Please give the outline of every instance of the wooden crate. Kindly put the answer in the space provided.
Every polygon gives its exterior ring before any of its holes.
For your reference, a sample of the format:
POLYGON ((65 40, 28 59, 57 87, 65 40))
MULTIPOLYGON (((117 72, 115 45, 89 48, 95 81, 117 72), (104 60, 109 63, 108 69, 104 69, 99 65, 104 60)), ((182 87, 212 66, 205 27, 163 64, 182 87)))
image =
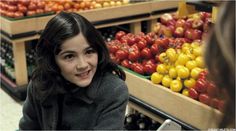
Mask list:
POLYGON ((131 73, 127 72, 126 73, 127 77, 126 82, 128 86, 130 94, 136 97, 150 105, 184 122, 189 124, 190 125, 199 129, 202 129, 217 128, 218 123, 222 116, 222 113, 217 110, 210 107, 197 101, 183 95, 179 93, 176 93, 167 88, 160 85, 154 84, 149 80, 138 77, 131 73))
POLYGON ((0 16, 1 28, 1 30, 5 32, 10 35, 12 35, 24 33, 29 32, 36 31, 36 18, 31 18, 19 20, 12 21, 0 16))

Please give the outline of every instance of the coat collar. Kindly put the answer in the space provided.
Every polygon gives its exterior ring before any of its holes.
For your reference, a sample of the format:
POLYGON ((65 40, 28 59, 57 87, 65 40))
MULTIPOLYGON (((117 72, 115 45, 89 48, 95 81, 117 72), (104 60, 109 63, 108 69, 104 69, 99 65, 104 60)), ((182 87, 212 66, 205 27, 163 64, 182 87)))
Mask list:
POLYGON ((73 98, 79 99, 89 104, 93 103, 95 98, 97 97, 99 88, 103 77, 103 75, 100 75, 96 74, 93 79, 91 83, 88 87, 82 88, 75 85, 69 84, 73 87, 68 87, 72 89, 68 92, 70 92, 73 98))

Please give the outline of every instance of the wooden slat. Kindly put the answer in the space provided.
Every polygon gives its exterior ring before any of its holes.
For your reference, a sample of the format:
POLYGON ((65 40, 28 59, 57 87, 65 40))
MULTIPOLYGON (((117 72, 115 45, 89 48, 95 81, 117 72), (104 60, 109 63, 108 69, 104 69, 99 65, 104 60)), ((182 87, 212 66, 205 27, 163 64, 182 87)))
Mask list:
POLYGON ((25 33, 27 32, 36 31, 36 18, 32 18, 26 19, 21 20, 11 21, 0 16, 1 28, 1 30, 5 31, 6 33, 14 35, 15 34, 25 33))
POLYGON ((179 93, 176 93, 167 88, 160 85, 153 84, 150 80, 144 79, 142 79, 128 72, 126 72, 127 77, 126 81, 129 89, 129 93, 134 96, 147 103, 171 115, 176 118, 193 126, 194 127, 201 129, 216 128, 220 119, 222 114, 219 111, 197 101, 187 97, 179 93))
POLYGON ((177 8, 178 6, 179 1, 173 1, 175 0, 171 1, 167 1, 163 0, 162 1, 158 0, 156 1, 152 1, 151 4, 151 12, 155 11, 159 11, 173 8, 177 8))
POLYGON ((16 84, 19 86, 24 85, 28 83, 28 77, 27 72, 26 59, 25 46, 25 42, 21 42, 13 44, 13 50, 14 64, 15 70, 16 84))

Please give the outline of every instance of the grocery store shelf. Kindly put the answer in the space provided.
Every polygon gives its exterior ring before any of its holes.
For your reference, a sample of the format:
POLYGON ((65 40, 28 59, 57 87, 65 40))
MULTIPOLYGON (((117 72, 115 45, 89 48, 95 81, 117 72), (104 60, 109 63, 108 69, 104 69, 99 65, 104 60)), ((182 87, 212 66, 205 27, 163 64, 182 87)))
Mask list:
POLYGON ((0 73, 1 83, 1 88, 5 90, 7 93, 15 99, 19 101, 21 101, 25 100, 26 96, 26 91, 27 91, 26 89, 27 85, 19 86, 18 86, 13 82, 7 78, 4 74, 0 73))
POLYGON ((128 105, 132 106, 130 107, 138 110, 142 113, 145 114, 149 117, 150 117, 155 120, 163 124, 164 120, 169 119, 170 119, 176 122, 181 125, 182 129, 187 130, 195 130, 198 128, 193 127, 186 123, 181 121, 166 113, 150 105, 135 97, 131 95, 130 94, 129 100, 131 104, 128 105), (159 117, 158 120, 155 119, 158 117, 159 117), (152 113, 151 115, 147 115, 151 113, 152 113), (161 122, 160 119, 160 118, 162 118, 161 122), (149 113, 145 113, 147 112, 149 113))
MULTIPOLYGON (((178 1, 171 1, 167 2, 163 1, 149 1, 147 2, 142 2, 125 5, 122 6, 105 8, 89 10, 77 12, 79 14, 85 17, 86 18, 96 26, 96 28, 100 28, 112 26, 121 24, 125 24, 135 22, 139 22, 145 20, 150 20, 154 18, 150 16, 153 15, 159 14, 165 12, 174 11, 177 9, 178 1)), ((1 26, 1 33, 3 34, 10 39, 17 39, 21 37, 32 36, 36 34, 39 34, 45 27, 47 23, 51 18, 55 16, 56 15, 51 13, 50 15, 40 16, 34 17, 24 18, 17 20, 10 20, 0 16, 1 26)))
POLYGON ((129 72, 125 71, 126 73, 126 82, 128 86, 130 95, 131 95, 137 98, 147 104, 151 106, 160 111, 163 111, 170 116, 177 119, 178 120, 184 122, 190 126, 190 127, 194 127, 198 129, 202 129, 217 128, 219 122, 222 116, 221 112, 206 105, 183 95, 179 93, 174 92, 167 88, 157 84, 153 84, 150 80, 141 78, 129 72))
POLYGON ((212 3, 200 1, 189 1, 185 2, 189 5, 191 5, 195 6, 195 10, 200 11, 208 12, 212 12, 213 5, 214 6, 220 6, 216 3, 212 3))

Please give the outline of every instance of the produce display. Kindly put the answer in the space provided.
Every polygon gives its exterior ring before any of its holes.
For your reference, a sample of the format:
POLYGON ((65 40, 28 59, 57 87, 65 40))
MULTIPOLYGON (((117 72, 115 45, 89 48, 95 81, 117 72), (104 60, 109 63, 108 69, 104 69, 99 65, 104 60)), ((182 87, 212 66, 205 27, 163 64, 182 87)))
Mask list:
POLYGON ((175 14, 166 13, 160 16, 159 22, 157 22, 154 28, 154 32, 159 35, 163 35, 166 37, 182 38, 186 38, 190 40, 203 39, 206 37, 207 33, 208 32, 212 22, 211 21, 211 13, 205 12, 200 12, 184 17, 178 17, 178 15, 174 13, 175 14))
POLYGON ((78 12, 78 11, 94 9, 99 8, 111 7, 124 5, 129 3, 129 0, 3 0, 1 1, 0 2, 0 14, 7 17, 14 18, 20 18, 26 16, 30 16, 40 14, 44 14, 49 12, 53 12, 58 13, 61 11, 74 12, 78 12))
POLYGON ((135 34, 127 33, 123 31, 118 31, 115 35, 115 40, 109 41, 107 45, 109 49, 111 59, 118 64, 133 71, 142 75, 151 76, 151 81, 155 84, 160 84, 175 92, 181 93, 184 95, 192 98, 217 109, 222 110, 225 101, 220 98, 219 89, 214 84, 214 83, 207 80, 207 71, 205 68, 203 57, 203 52, 204 38, 208 33, 211 23, 211 13, 200 12, 183 18, 179 18, 174 14, 163 14, 156 25, 153 32, 145 34, 142 32, 135 34))

